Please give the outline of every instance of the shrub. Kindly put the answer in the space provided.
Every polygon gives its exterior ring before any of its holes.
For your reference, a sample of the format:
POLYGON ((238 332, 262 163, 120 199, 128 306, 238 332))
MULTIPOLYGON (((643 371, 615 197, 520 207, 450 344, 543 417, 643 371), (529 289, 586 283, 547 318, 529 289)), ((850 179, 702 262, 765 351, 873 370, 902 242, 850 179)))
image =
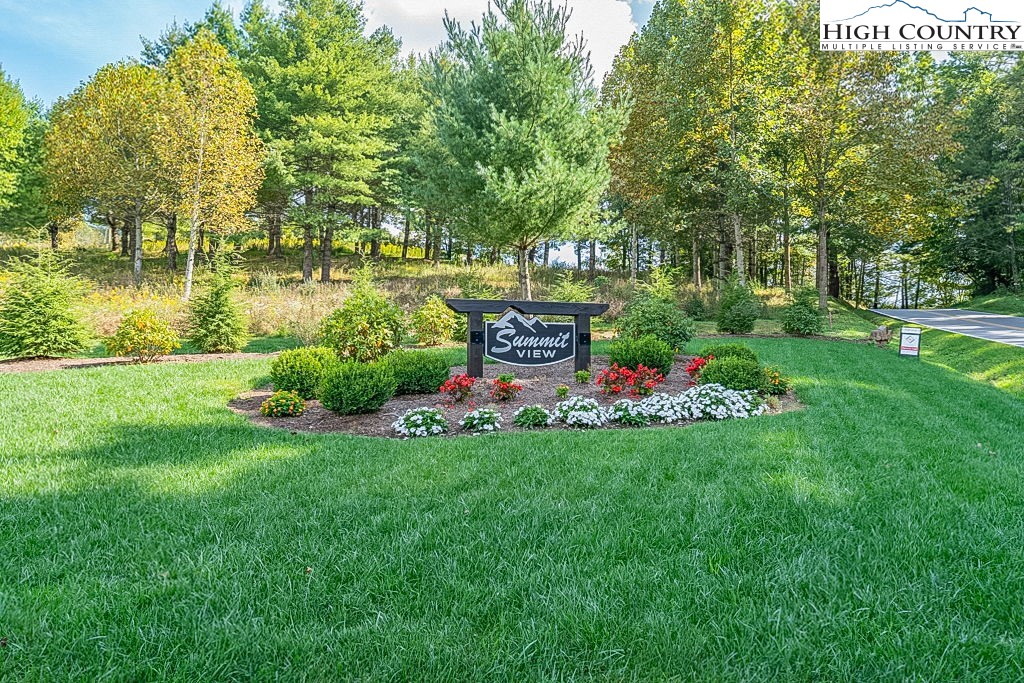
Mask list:
POLYGON ((774 366, 764 367, 766 392, 770 395, 775 396, 785 395, 791 387, 791 381, 784 375, 780 369, 774 366))
POLYGON ((575 380, 578 385, 589 385, 591 381, 592 377, 591 371, 587 370, 583 370, 575 372, 574 376, 575 380))
POLYGON ((276 390, 281 391, 293 391, 304 399, 316 398, 318 388, 326 370, 339 361, 333 350, 325 347, 306 347, 283 352, 271 362, 271 379, 276 390))
POLYGON ((383 365, 348 362, 335 364, 326 370, 318 390, 318 395, 325 408, 340 415, 368 414, 377 411, 393 397, 397 388, 397 382, 389 370, 383 365))
POLYGON ((520 408, 514 413, 513 422, 516 426, 526 429, 537 429, 547 427, 553 424, 556 416, 541 406, 536 405, 534 406, 524 406, 520 408))
POLYGON ((781 323, 783 330, 788 334, 804 336, 810 336, 820 334, 825 330, 825 318, 819 307, 818 294, 816 290, 809 288, 805 288, 795 292, 793 302, 783 310, 781 323))
POLYGON ((399 346, 404 326, 402 311, 378 290, 374 284, 370 268, 363 268, 356 276, 352 292, 339 308, 321 322, 320 339, 323 344, 334 349, 341 358, 362 363, 377 361, 399 346))
POLYGON ((260 409, 261 414, 265 416, 278 418, 281 417, 296 417, 300 416, 304 413, 306 405, 302 397, 297 393, 293 391, 278 391, 263 402, 260 409))
POLYGON ((524 387, 516 381, 515 375, 511 374, 503 374, 493 381, 490 395, 492 399, 500 402, 514 400, 519 393, 524 387))
POLYGON ((467 413, 461 421, 461 425, 464 430, 474 433, 486 433, 498 431, 501 425, 501 417, 499 413, 492 409, 477 409, 467 413))
POLYGON ((644 295, 668 302, 675 302, 676 298, 678 270, 666 266, 662 266, 651 271, 647 281, 639 283, 638 288, 644 295))
POLYGON ((717 328, 719 332, 731 334, 749 334, 753 332, 756 322, 761 312, 761 302, 749 287, 740 283, 734 275, 723 289, 717 322, 717 328))
POLYGON ((561 402, 555 406, 555 415, 560 421, 571 427, 585 429, 601 427, 608 423, 608 416, 605 410, 593 399, 576 396, 561 402))
POLYGON ((576 278, 573 272, 567 270, 560 275, 556 284, 549 293, 549 299, 553 301, 570 302, 591 302, 596 298, 597 290, 594 285, 584 280, 576 278))
POLYGON ((229 353, 241 351, 248 340, 248 323, 243 309, 233 296, 235 286, 232 276, 232 270, 226 260, 222 260, 213 274, 209 288, 193 300, 190 309, 188 328, 192 343, 204 353, 229 353))
POLYGON ((458 315, 446 305, 441 297, 435 295, 428 298, 424 304, 413 314, 412 321, 413 329, 420 343, 427 346, 437 346, 453 339, 458 325, 458 315))
POLYGON ((467 374, 461 374, 450 378, 441 385, 439 391, 447 396, 449 403, 454 404, 460 403, 466 401, 472 394, 473 388, 476 382, 476 378, 471 377, 467 374))
POLYGON ((609 358, 611 363, 626 368, 635 369, 642 365, 648 368, 655 369, 667 376, 670 372, 674 361, 674 352, 672 347, 665 342, 653 336, 646 336, 638 339, 622 338, 613 343, 609 350, 609 358))
POLYGON ((85 290, 81 281, 73 277, 51 252, 41 251, 35 258, 15 261, 10 264, 11 279, 0 302, 0 356, 13 357, 49 357, 75 354, 87 347, 88 335, 74 307, 75 302, 85 290))
POLYGON ((169 354, 181 347, 178 336, 170 324, 162 320, 150 308, 130 312, 122 321, 115 334, 106 344, 107 351, 118 357, 133 357, 137 363, 149 363, 169 354))
POLYGON ((717 359, 730 358, 743 358, 759 364, 759 359, 756 353, 751 349, 743 344, 731 343, 722 343, 710 345, 701 350, 701 355, 705 358, 713 358, 717 359))
POLYGON ((638 339, 647 336, 654 336, 669 345, 670 350, 679 349, 695 335, 695 324, 674 303, 646 294, 640 294, 627 305, 624 316, 619 322, 619 330, 622 337, 638 339))
POLYGON ((395 433, 407 438, 419 438, 439 435, 447 432, 449 426, 441 411, 431 408, 421 408, 408 411, 392 424, 395 433))
POLYGON ((730 358, 717 358, 709 362, 702 370, 699 381, 701 385, 712 384, 721 385, 728 389, 739 391, 761 391, 766 390, 766 377, 764 371, 758 363, 742 358, 730 358))
POLYGON ((625 426, 638 427, 648 426, 651 422, 651 417, 642 404, 628 399, 617 401, 608 412, 611 421, 625 426))
POLYGON ((690 318, 694 320, 701 321, 708 320, 710 316, 708 308, 703 299, 700 295, 694 295, 687 298, 682 305, 683 312, 690 318))
POLYGON ((558 399, 564 399, 568 397, 570 392, 570 386, 563 384, 556 386, 555 394, 558 399))
POLYGON ((444 354, 433 352, 396 350, 386 356, 382 363, 390 369, 397 382, 397 395, 432 394, 438 392, 440 387, 450 378, 450 365, 444 354))

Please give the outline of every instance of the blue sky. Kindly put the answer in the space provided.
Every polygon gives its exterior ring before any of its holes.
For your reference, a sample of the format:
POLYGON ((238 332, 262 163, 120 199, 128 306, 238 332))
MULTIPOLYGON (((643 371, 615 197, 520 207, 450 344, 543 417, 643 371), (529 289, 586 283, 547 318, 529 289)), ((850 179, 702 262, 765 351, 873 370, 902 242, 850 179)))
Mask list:
MULTIPOLYGON (((46 104, 71 91, 104 64, 137 55, 140 48, 139 35, 156 36, 172 21, 194 21, 203 15, 212 0, 136 0, 130 3, 118 0, 0 0, 0 66, 8 77, 19 81, 28 98, 38 98, 46 104)), ((487 0, 363 0, 372 26, 386 23, 394 28, 411 50, 425 50, 441 39, 440 18, 447 8, 455 17, 468 19, 480 14, 487 0)), ((584 33, 590 41, 596 69, 599 75, 608 68, 614 55, 635 27, 640 26, 649 18, 654 0, 568 0, 574 11, 575 29, 584 33)), ((228 0, 225 4, 237 11, 245 0, 228 0)))

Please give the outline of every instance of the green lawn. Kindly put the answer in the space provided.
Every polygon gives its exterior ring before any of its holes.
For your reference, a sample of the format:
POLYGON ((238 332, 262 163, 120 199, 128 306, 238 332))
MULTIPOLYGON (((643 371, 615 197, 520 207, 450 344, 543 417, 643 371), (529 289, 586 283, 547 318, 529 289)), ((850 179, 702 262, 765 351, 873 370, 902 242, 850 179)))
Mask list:
POLYGON ((1024 295, 1003 292, 976 298, 959 306, 959 308, 1018 316, 1024 316, 1024 295))
POLYGON ((93 369, 0 378, 6 409, 0 428, 0 620, 1 680, 638 680, 1019 680, 1024 673, 1021 621, 1024 568, 1024 400, 932 363, 902 360, 866 345, 775 339, 749 341, 765 359, 792 372, 806 410, 775 417, 678 429, 541 434, 402 443, 335 436, 305 436, 254 428, 225 409, 228 399, 266 377, 265 361, 93 369))

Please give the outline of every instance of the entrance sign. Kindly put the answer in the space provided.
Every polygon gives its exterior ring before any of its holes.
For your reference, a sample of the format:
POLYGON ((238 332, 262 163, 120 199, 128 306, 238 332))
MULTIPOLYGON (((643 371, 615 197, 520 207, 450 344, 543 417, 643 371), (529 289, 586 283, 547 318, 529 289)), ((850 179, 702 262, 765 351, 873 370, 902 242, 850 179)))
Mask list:
POLYGON ((515 310, 509 312, 497 322, 486 322, 484 356, 502 363, 524 366, 542 366, 558 364, 573 359, 576 354, 575 323, 546 323, 538 318, 527 319, 515 310))
POLYGON ((903 327, 901 330, 899 355, 905 357, 910 357, 919 358, 921 349, 921 338, 922 332, 921 328, 907 327, 903 327))
POLYGON ((502 363, 524 366, 550 365, 566 361, 574 357, 576 371, 589 369, 591 362, 591 318, 605 313, 610 305, 599 303, 543 302, 530 301, 451 299, 446 302, 451 310, 468 315, 468 375, 478 378, 483 377, 484 356, 502 363), (553 323, 524 317, 528 315, 563 316, 573 318, 573 323, 553 323), (484 325, 484 314, 504 314, 500 320, 484 325))

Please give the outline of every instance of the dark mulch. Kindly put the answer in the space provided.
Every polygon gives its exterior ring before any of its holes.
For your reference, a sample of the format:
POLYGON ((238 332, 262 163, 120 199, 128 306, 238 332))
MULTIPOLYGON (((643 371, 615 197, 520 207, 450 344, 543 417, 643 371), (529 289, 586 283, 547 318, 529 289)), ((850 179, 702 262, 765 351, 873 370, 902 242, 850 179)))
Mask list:
MULTIPOLYGON (((398 438, 391 424, 408 410, 425 407, 435 407, 443 410, 450 425, 448 436, 466 436, 457 426, 466 412, 474 408, 493 408, 502 415, 502 432, 523 431, 513 425, 513 414, 523 405, 540 405, 550 410, 561 400, 555 396, 555 388, 563 383, 570 387, 570 395, 597 399, 603 406, 610 406, 622 396, 615 399, 604 397, 594 383, 599 372, 608 366, 607 358, 594 358, 593 381, 588 385, 576 385, 572 362, 538 368, 518 368, 502 365, 486 365, 483 379, 477 380, 472 403, 464 403, 451 408, 444 405, 440 394, 394 397, 378 413, 355 416, 338 416, 324 408, 316 401, 308 401, 305 414, 294 418, 268 418, 258 413, 262 402, 273 393, 270 387, 243 394, 229 404, 231 410, 250 419, 258 425, 298 432, 321 433, 345 433, 364 436, 398 438), (523 389, 514 401, 498 403, 488 397, 492 381, 500 374, 514 372, 523 389)), ((665 382, 659 386, 657 393, 679 394, 690 387, 691 378, 685 371, 689 358, 679 357, 665 382)), ((794 395, 782 397, 777 412, 787 412, 801 407, 794 395)), ((451 374, 456 375, 466 372, 466 367, 454 367, 451 374)), ((552 429, 566 429, 557 423, 552 429)), ((608 425, 609 429, 622 428, 617 425, 608 425)))

